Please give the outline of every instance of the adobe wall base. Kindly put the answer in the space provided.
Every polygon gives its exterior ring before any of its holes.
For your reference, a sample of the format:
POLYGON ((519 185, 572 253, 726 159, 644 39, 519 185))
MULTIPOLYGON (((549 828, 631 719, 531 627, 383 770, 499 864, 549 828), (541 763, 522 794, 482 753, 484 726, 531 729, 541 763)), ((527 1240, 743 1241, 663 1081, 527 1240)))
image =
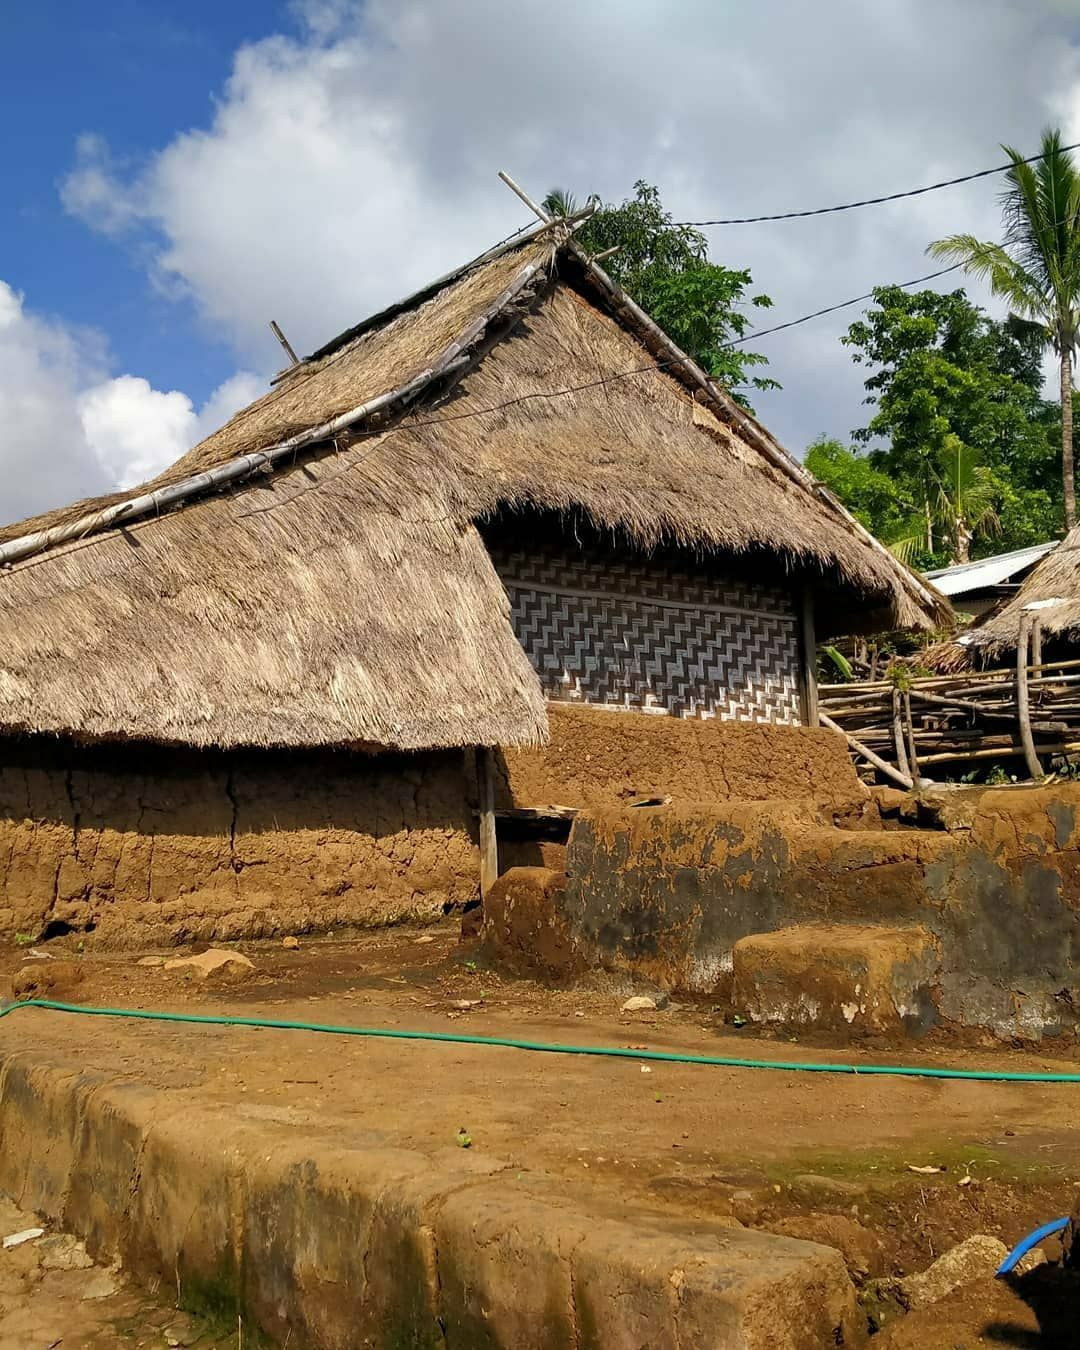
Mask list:
POLYGON ((229 1114, 176 1100, 127 1079, 87 1072, 28 1052, 0 1060, 0 1190, 85 1240, 92 1255, 107 1261, 118 1256, 137 1278, 177 1290, 181 1305, 237 1314, 294 1350, 408 1346, 416 1350, 612 1350, 645 1344, 655 1350, 804 1350, 862 1343, 865 1325, 839 1251, 794 1239, 649 1212, 599 1212, 568 1195, 566 1186, 493 1158, 453 1149, 431 1157, 392 1146, 374 1131, 298 1132, 253 1109, 229 1114))

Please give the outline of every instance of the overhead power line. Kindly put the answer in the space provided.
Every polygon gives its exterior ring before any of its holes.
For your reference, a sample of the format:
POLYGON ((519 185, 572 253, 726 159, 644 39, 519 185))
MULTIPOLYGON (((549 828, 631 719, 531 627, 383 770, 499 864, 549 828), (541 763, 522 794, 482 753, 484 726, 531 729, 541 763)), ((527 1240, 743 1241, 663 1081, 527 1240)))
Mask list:
MULTIPOLYGON (((736 225, 805 218, 846 211, 891 202, 924 194, 1004 172, 1014 167, 1014 162, 1010 161, 1004 164, 930 184, 917 188, 826 207, 747 217, 675 222, 679 225, 694 227, 736 225)), ((1047 157, 1043 152, 1026 158, 1020 162, 1027 164, 1036 162, 1047 157)), ((1066 153, 1080 148, 1079 142, 1060 148, 1066 153)))
MULTIPOLYGON (((749 341, 755 341, 761 337, 800 325, 811 320, 851 306, 874 297, 873 291, 818 310, 793 320, 769 328, 753 330, 741 337, 728 342, 725 346, 734 346, 749 341)), ((957 263, 944 268, 905 282, 889 284, 904 289, 932 280, 960 269, 964 264, 957 263)))

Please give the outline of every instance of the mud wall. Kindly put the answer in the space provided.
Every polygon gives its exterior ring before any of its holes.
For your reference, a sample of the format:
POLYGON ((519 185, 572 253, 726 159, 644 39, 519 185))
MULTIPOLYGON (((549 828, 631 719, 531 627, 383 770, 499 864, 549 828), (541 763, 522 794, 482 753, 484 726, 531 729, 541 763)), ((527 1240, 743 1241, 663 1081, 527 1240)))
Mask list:
POLYGON ((578 816, 569 841, 564 911, 580 963, 633 973, 667 987, 718 993, 730 978, 733 945, 743 937, 804 924, 918 925, 932 935, 940 956, 933 1001, 939 1018, 955 1024, 991 1029, 1000 1036, 1037 1037, 1080 1029, 1080 784, 1061 784, 1046 788, 989 790, 951 794, 941 808, 924 813, 937 828, 851 831, 824 825, 794 803, 597 810, 578 816))
POLYGON ((736 799, 802 798, 839 803, 867 800, 866 788, 859 782, 842 737, 829 730, 681 718, 550 704, 550 744, 536 749, 504 751, 502 756, 503 776, 496 805, 533 806, 551 804, 582 807, 603 807, 653 795, 669 795, 676 802, 706 802, 736 799))
POLYGON ((95 944, 116 946, 277 935, 344 925, 368 925, 435 916, 476 896, 478 885, 478 855, 466 756, 460 752, 409 756, 268 752, 233 755, 138 746, 79 748, 56 742, 6 742, 0 758, 0 941, 42 934, 51 923, 88 933, 95 944))

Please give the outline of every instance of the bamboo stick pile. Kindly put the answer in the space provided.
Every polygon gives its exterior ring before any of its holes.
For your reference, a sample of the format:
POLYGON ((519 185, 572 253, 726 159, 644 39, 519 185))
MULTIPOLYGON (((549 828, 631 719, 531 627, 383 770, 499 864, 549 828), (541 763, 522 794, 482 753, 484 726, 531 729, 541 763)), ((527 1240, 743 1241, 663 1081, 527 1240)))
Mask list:
POLYGON ((1018 663, 1017 668, 911 679, 902 683, 887 680, 819 685, 820 720, 845 734, 860 770, 871 766, 886 779, 905 786, 924 778, 955 778, 999 760, 1010 773, 1037 779, 1047 770, 1053 756, 1080 754, 1080 659, 1036 664, 1018 663))

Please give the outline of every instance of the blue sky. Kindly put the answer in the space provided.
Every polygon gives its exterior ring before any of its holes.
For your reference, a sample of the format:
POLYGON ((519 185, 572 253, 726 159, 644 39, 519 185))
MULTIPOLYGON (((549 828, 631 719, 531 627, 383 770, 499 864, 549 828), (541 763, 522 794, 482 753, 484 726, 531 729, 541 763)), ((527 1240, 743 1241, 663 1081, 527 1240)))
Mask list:
POLYGON ((287 5, 247 0, 154 0, 99 0, 38 0, 34 3, 7 6, 0 22, 0 120, 15 133, 7 140, 4 157, 7 188, 0 203, 0 275, 31 297, 35 308, 106 332, 118 369, 135 369, 158 388, 183 388, 201 402, 233 367, 228 349, 187 305, 179 305, 156 292, 128 253, 63 210, 58 188, 73 161, 76 139, 87 131, 105 136, 119 162, 142 161, 180 129, 208 122, 214 97, 227 79, 237 47, 270 32, 296 29, 287 5))
MULTIPOLYGON (((252 0, 43 0, 0 7, 0 125, 5 129, 0 224, 0 518, 9 519, 149 477, 264 389, 282 359, 266 325, 274 317, 302 352, 473 254, 523 222, 522 209, 495 177, 504 167, 539 194, 554 185, 618 200, 645 177, 681 219, 806 207, 910 187, 998 162, 1001 140, 1032 148, 1048 121, 1080 141, 1080 0, 760 0, 302 0, 257 4, 252 0)), ((993 179, 884 208, 803 222, 709 232, 714 258, 753 271, 754 287, 774 297, 773 323, 930 269, 925 244, 957 229, 992 237, 1000 228, 993 179)), ((861 374, 839 342, 851 311, 761 341, 783 390, 758 399, 760 416, 796 454, 821 432, 844 436, 863 421, 861 374)))

